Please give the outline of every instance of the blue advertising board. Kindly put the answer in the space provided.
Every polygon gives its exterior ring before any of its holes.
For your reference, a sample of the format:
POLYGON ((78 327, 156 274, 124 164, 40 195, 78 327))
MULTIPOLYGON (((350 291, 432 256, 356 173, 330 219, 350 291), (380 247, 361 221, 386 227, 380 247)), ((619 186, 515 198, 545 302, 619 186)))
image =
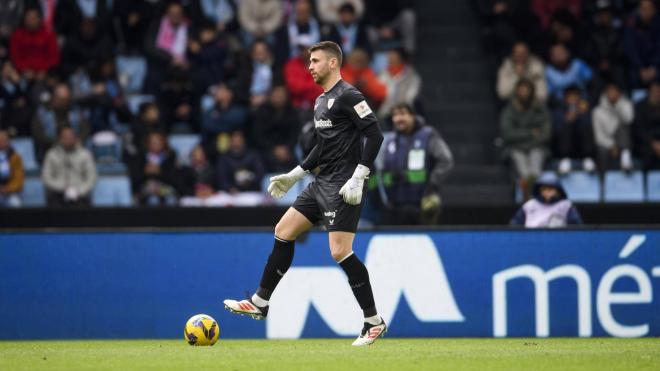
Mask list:
MULTIPOLYGON (((93 338, 180 338, 186 318, 202 312, 219 320, 222 338, 285 338, 353 336, 361 329, 362 315, 346 281, 344 273, 330 257, 326 233, 314 231, 296 245, 295 262, 272 297, 268 321, 258 321, 232 315, 222 309, 223 298, 241 298, 256 287, 272 245, 272 233, 259 232, 133 232, 71 233, 43 232, 0 234, 0 339, 93 338)), ((390 325, 390 336, 410 337, 611 336, 623 337, 660 336, 660 231, 647 230, 499 231, 397 231, 359 232, 353 248, 368 267, 379 312, 390 325)))

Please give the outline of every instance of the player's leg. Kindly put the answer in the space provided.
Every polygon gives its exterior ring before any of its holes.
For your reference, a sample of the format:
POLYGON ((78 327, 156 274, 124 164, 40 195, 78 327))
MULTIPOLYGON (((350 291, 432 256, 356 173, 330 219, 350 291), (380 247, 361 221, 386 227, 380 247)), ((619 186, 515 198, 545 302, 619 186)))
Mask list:
POLYGON ((382 319, 378 314, 376 308, 367 268, 353 252, 352 247, 355 233, 343 231, 331 231, 329 234, 329 242, 331 254, 334 260, 339 264, 346 274, 348 278, 349 284, 364 314, 364 326, 360 335, 353 344, 354 346, 370 345, 378 338, 384 335, 387 329, 386 325, 382 319))
POLYGON ((273 249, 268 259, 263 272, 259 287, 251 298, 239 301, 230 299, 224 300, 225 308, 234 313, 250 315, 255 319, 261 320, 265 318, 267 314, 270 297, 279 282, 291 265, 294 254, 294 247, 296 238, 301 234, 310 229, 313 225, 307 217, 291 206, 277 224, 275 228, 274 244, 273 249))

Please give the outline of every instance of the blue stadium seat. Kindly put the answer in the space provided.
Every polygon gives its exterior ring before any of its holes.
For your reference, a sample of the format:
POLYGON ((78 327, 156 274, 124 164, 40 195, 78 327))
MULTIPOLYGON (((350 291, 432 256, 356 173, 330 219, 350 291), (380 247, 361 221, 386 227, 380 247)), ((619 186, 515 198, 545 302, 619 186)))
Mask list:
POLYGON ((660 202, 660 169, 655 171, 649 171, 647 174, 646 188, 647 192, 647 201, 656 202, 660 202))
POLYGON ((604 202, 644 202, 644 181, 643 173, 640 171, 634 171, 629 174, 622 171, 607 171, 605 175, 604 186, 604 202))
POLYGON ((150 103, 155 102, 155 97, 152 95, 128 95, 126 98, 129 109, 133 115, 138 115, 139 111, 140 105, 144 103, 150 103))
POLYGON ((25 207, 42 207, 46 205, 46 201, 45 190, 41 178, 37 176, 27 176, 24 181, 23 189, 21 194, 22 204, 25 207))
POLYGON ((141 93, 147 71, 147 64, 145 58, 140 56, 118 56, 116 59, 116 67, 120 82, 125 93, 130 94, 141 93))
POLYGON ((35 173, 39 170, 39 166, 36 160, 33 138, 29 137, 19 137, 11 140, 11 144, 14 149, 19 155, 22 159, 24 171, 28 173, 35 173))
POLYGON ((598 175, 582 171, 574 171, 560 178, 560 181, 566 192, 569 199, 575 202, 589 203, 600 202, 601 198, 601 184, 598 175))
POLYGON ((98 179, 92 193, 92 206, 99 206, 107 207, 118 206, 122 206, 126 207, 132 205, 131 185, 128 177, 124 175, 115 176, 103 175, 98 177, 98 179))
POLYGON ((200 136, 196 134, 171 134, 168 139, 170 146, 176 151, 177 155, 177 159, 180 164, 184 165, 188 165, 190 162, 190 154, 192 150, 200 141, 200 136))

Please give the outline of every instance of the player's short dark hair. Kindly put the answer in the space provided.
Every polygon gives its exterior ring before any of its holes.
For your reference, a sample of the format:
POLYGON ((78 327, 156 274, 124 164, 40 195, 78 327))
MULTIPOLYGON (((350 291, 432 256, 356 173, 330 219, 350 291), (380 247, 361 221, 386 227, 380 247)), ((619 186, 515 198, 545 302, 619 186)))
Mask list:
POLYGON ((338 61, 338 65, 341 66, 343 59, 342 52, 340 47, 337 43, 330 41, 322 41, 311 46, 308 50, 310 53, 319 50, 321 50, 332 55, 332 56, 336 57, 338 61))

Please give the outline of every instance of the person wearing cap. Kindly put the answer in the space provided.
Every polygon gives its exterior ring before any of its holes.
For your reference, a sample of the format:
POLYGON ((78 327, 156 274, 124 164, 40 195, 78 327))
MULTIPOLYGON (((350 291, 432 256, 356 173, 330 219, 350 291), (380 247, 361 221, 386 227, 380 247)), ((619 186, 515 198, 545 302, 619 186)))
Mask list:
POLYGON ((533 198, 529 200, 520 207, 510 222, 511 225, 519 226, 523 226, 527 228, 560 228, 569 225, 578 225, 584 223, 577 209, 569 199, 558 178, 555 174, 549 173, 542 176, 535 184, 532 191, 533 198))

